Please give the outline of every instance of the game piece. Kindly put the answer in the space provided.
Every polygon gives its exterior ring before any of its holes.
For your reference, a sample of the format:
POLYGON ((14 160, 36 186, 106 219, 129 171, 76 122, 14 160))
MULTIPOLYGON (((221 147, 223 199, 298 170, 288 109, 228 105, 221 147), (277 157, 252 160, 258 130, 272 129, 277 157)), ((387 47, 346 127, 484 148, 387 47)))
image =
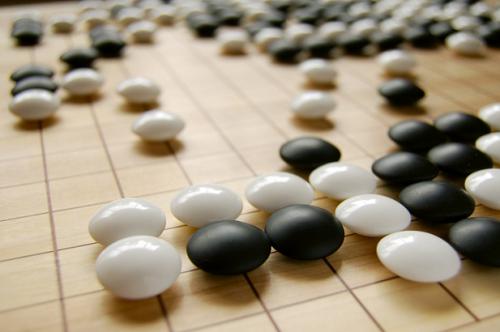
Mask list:
POLYGON ((437 44, 438 41, 436 37, 429 32, 426 28, 422 27, 415 26, 413 27, 409 27, 404 33, 404 38, 416 48, 434 48, 437 44))
POLYGON ((66 13, 64 14, 60 14, 52 16, 50 21, 51 23, 52 30, 56 33, 62 33, 64 34, 73 32, 75 26, 77 21, 77 16, 74 14, 70 13, 66 13))
POLYGON ((409 210, 411 214, 429 223, 438 224, 454 222, 468 217, 473 213, 475 206, 474 200, 467 193, 451 183, 438 181, 425 181, 419 183, 413 184, 402 190, 399 196, 400 202, 409 210))
POLYGON ((158 207, 145 200, 137 198, 123 198, 107 204, 98 211, 91 219, 89 225, 89 232, 93 239, 99 243, 106 246, 114 242, 127 237, 138 235, 159 236, 163 231, 166 224, 166 220, 164 212, 158 207))
POLYGON ((392 33, 384 32, 375 32, 371 37, 372 43, 376 46, 379 51, 385 51, 395 49, 399 47, 404 43, 404 39, 401 35, 392 33))
POLYGON ((329 85, 333 84, 337 75, 337 72, 330 62, 322 59, 310 59, 301 63, 299 68, 304 75, 310 83, 318 85, 329 85))
POLYGON ((284 32, 286 38, 298 44, 302 43, 305 39, 313 34, 314 29, 310 24, 300 23, 295 23, 287 26, 284 32))
POLYGON ((377 255, 382 264, 390 271, 402 278, 417 282, 441 282, 452 278, 457 275, 461 268, 461 262, 459 256, 449 244, 440 238, 432 234, 419 231, 403 231, 388 235, 381 239, 377 246, 377 255))
POLYGON ((479 27, 478 32, 479 36, 483 39, 487 46, 491 47, 498 48, 500 47, 500 22, 490 22, 490 23, 482 25, 483 26, 479 27))
POLYGON ((378 62, 388 74, 397 75, 405 75, 410 74, 416 65, 416 61, 414 57, 409 53, 405 51, 401 50, 391 50, 382 53, 378 57, 378 62))
POLYGON ((303 93, 298 96, 292 101, 291 108, 292 113, 301 118, 306 119, 320 119, 324 118, 327 114, 333 111, 336 106, 336 103, 330 93, 319 91, 309 91, 303 93))
POLYGON ((379 27, 380 31, 385 33, 389 33, 399 35, 403 33, 406 29, 407 27, 406 23, 402 20, 394 18, 388 18, 379 23, 379 27))
POLYGON ((267 51, 271 54, 275 61, 280 62, 287 63, 291 63, 296 61, 299 54, 301 53, 302 49, 298 44, 292 41, 285 39, 280 39, 282 40, 277 40, 271 43, 267 51))
POLYGON ((32 64, 20 67, 13 72, 10 77, 11 80, 17 82, 29 77, 35 76, 39 76, 51 78, 54 74, 54 71, 49 67, 41 65, 30 65, 32 64))
POLYGON ((117 12, 116 19, 119 24, 126 27, 135 22, 142 20, 144 17, 144 10, 140 8, 134 7, 126 7, 121 9, 117 12))
POLYGON ((187 17, 187 24, 198 37, 203 38, 210 38, 214 36, 218 26, 216 19, 212 16, 207 14, 193 13, 187 17))
POLYGON ((371 43, 370 39, 364 36, 348 34, 344 34, 338 38, 338 45, 343 49, 345 53, 353 55, 364 55, 368 47, 371 43))
POLYGON ((95 28, 90 31, 90 35, 93 49, 94 48, 97 50, 100 56, 105 57, 109 57, 113 58, 121 56, 126 44, 120 32, 113 26, 107 25, 103 25, 95 28))
POLYGON ((333 50, 336 46, 336 44, 327 38, 316 35, 312 35, 308 37, 303 41, 303 48, 309 57, 313 58, 326 59, 331 59, 333 50))
POLYGON ((140 77, 136 77, 127 79, 119 84, 117 88, 118 93, 124 97, 128 102, 135 104, 142 104, 155 103, 157 100, 161 92, 160 88, 157 84, 150 80, 146 78, 140 77))
POLYGON ((97 59, 98 55, 94 48, 74 48, 64 52, 60 57, 60 60, 68 65, 71 69, 80 68, 91 68, 95 60, 97 59))
POLYGON ((132 236, 116 241, 102 251, 97 258, 96 265, 97 278, 101 284, 115 295, 121 298, 135 300, 150 298, 160 294, 171 286, 177 279, 181 271, 181 259, 178 252, 171 244, 164 240, 150 236, 132 236))
POLYGON ((343 162, 334 162, 325 164, 315 169, 309 176, 309 181, 314 188, 328 197, 337 200, 341 200, 358 195, 371 193, 376 189, 377 178, 370 172, 358 166, 343 162))
POLYGON ((92 29, 99 26, 106 24, 110 17, 110 13, 107 10, 103 9, 91 9, 93 10, 88 10, 84 12, 80 15, 80 20, 86 25, 88 29, 92 29))
POLYGON ((332 144, 320 138, 314 137, 309 137, 299 137, 288 141, 281 146, 280 153, 281 158, 288 164, 293 167, 298 169, 311 170, 327 163, 338 161, 341 156, 340 150, 332 144))
POLYGON ((472 33, 468 32, 458 32, 448 36, 445 41, 447 47, 456 53, 461 55, 472 56, 479 56, 483 54, 485 49, 485 43, 476 35, 472 33))
POLYGON ((335 41, 342 35, 347 31, 347 27, 345 23, 340 21, 328 21, 319 26, 317 33, 321 36, 331 40, 335 41))
POLYGON ((497 131, 500 131, 500 103, 495 103, 493 104, 487 105, 480 109, 479 114, 479 118, 483 120, 485 122, 493 129, 497 131))
POLYGON ((144 113, 138 118, 134 122, 132 126, 132 131, 138 135, 146 141, 159 142, 171 140, 179 134, 185 128, 185 123, 183 119, 176 114, 159 110, 152 110, 144 113))
POLYGON ((238 30, 219 30, 217 34, 217 41, 218 41, 221 53, 225 54, 232 55, 244 54, 246 45, 248 42, 248 36, 246 31, 242 29, 238 30))
POLYGON ((156 31, 157 27, 155 23, 144 20, 134 22, 127 26, 126 30, 130 35, 135 42, 140 43, 152 43, 154 39, 154 35, 156 31))
POLYGON ((444 143, 433 148, 429 151, 427 156, 429 160, 441 170, 446 173, 457 176, 466 176, 476 171, 487 168, 491 168, 493 166, 493 162, 489 156, 477 149, 469 145, 462 143, 455 143, 444 143))
POLYGON ((500 133, 496 132, 495 133, 491 133, 480 137, 475 143, 476 148, 486 154, 496 163, 500 163, 500 133))
POLYGON ((60 105, 60 100, 56 95, 46 90, 34 89, 30 89, 16 95, 9 104, 9 108, 12 113, 27 121, 34 121, 46 119, 56 112, 60 105))
POLYGON ((246 273, 257 268, 265 262, 270 255, 271 247, 268 239, 265 233, 260 229, 252 225, 234 220, 225 220, 212 223, 201 228, 194 233, 189 240, 186 250, 189 258, 194 265, 207 272, 215 274, 228 275, 232 275, 246 273))
POLYGON ((437 22, 429 27, 429 32, 436 38, 442 42, 444 42, 448 36, 449 36, 457 32, 449 23, 445 22, 437 22))
POLYGON ((481 25, 481 21, 476 17, 467 15, 463 15, 455 18, 451 21, 451 26, 455 29, 459 31, 474 31, 480 27, 481 25))
POLYGON ((425 97, 425 92, 415 83, 408 79, 397 78, 385 82, 379 86, 378 91, 382 96, 386 98, 389 103, 395 106, 410 106, 415 104, 423 98, 425 97))
POLYGON ((172 214, 180 221, 190 226, 198 228, 209 224, 216 221, 236 219, 240 214, 242 210, 242 202, 237 194, 223 186, 215 184, 205 184, 201 185, 192 185, 178 192, 171 202, 170 207, 172 214))
POLYGON ((40 40, 43 35, 43 27, 41 22, 38 18, 26 16, 27 17, 22 17, 15 20, 12 26, 11 35, 12 38, 16 39, 17 45, 22 46, 33 46, 39 44, 40 40))
POLYGON ((86 96, 96 94, 99 90, 103 84, 104 80, 101 74, 99 74, 96 70, 88 68, 78 68, 71 71, 64 75, 61 85, 70 95, 75 96, 86 96))
POLYGON ((279 28, 273 27, 264 27, 254 35, 254 40, 259 49, 263 51, 266 51, 271 44, 275 41, 279 40, 284 37, 283 36, 283 30, 279 28))
POLYGON ((433 125, 427 123, 419 120, 404 120, 390 127, 388 132, 388 136, 403 149, 413 151, 426 151, 433 147, 442 143, 446 142, 447 138, 445 134, 436 129, 433 125))
POLYGON ((150 11, 149 15, 151 19, 155 22, 160 25, 170 25, 174 24, 176 15, 176 10, 174 6, 168 5, 161 5, 150 11))
POLYGON ((408 227, 411 221, 411 215, 405 207, 395 200, 381 195, 372 194, 356 195, 348 199, 339 204, 335 210, 335 216, 342 224, 353 232, 364 236, 377 237, 400 231, 408 227))
POLYGON ((58 88, 58 85, 50 78, 42 76, 31 76, 17 82, 14 87, 11 91, 11 95, 15 95, 27 90, 33 89, 37 89, 46 90, 51 92, 55 92, 58 88))
POLYGON ((392 184, 405 185, 423 181, 431 180, 437 176, 439 172, 438 168, 425 158, 418 154, 410 152, 395 152, 386 155, 374 161, 372 168, 373 173, 386 182, 392 184))
POLYGON ((344 231, 340 222, 334 218, 332 214, 326 210, 315 206, 297 204, 285 207, 274 212, 266 222, 265 231, 268 236, 272 246, 279 252, 284 255, 295 259, 308 260, 319 259, 330 255, 339 249, 344 240, 344 231))
POLYGON ((372 36, 374 33, 378 31, 378 26, 377 22, 373 19, 369 17, 365 17, 353 22, 349 27, 349 32, 354 35, 358 35, 368 37, 372 36))
POLYGON ((268 212, 273 212, 288 205, 297 204, 310 204, 314 197, 314 192, 310 185, 304 180, 298 176, 293 174, 282 172, 275 172, 262 175, 255 178, 248 184, 245 191, 245 195, 249 203, 258 209, 268 212))
POLYGON ((479 263, 491 266, 500 267, 500 241, 498 241, 500 234, 500 220, 490 217, 476 217, 459 221, 450 228, 448 237, 451 245, 461 254, 467 258, 479 263))
POLYGON ((492 209, 500 210, 500 169, 491 168, 477 171, 467 176, 464 186, 468 193, 477 201, 483 205, 492 209))
POLYGON ((473 115, 461 112, 450 112, 440 116, 434 120, 434 126, 439 130, 449 136, 451 140, 459 142, 474 142, 477 138, 490 132, 490 128, 488 124, 479 118, 473 115))

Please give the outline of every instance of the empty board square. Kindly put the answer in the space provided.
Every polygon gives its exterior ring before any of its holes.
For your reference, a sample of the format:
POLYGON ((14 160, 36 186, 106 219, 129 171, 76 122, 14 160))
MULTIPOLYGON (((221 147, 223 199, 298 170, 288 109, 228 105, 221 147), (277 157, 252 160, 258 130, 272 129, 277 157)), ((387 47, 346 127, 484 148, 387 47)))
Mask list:
POLYGON ((182 264, 182 271, 188 271, 196 269, 196 267, 190 260, 187 255, 186 250, 187 244, 189 240, 196 230, 197 229, 189 226, 181 226, 165 230, 161 236, 164 239, 174 246, 177 250, 180 255, 182 264))
POLYGON ((50 220, 48 213, 40 215, 33 216, 4 221, 0 222, 0 260, 10 259, 23 256, 47 252, 53 250, 50 220))
POLYGON ((439 284, 431 283, 416 283, 398 278, 353 290, 361 301, 386 331, 432 331, 448 329, 472 321, 473 317, 468 314, 439 284))
POLYGON ((0 212, 1 210, 0 219, 2 220, 44 213, 48 211, 46 190, 46 186, 44 182, 40 183, 37 183, 4 188, 0 188, 0 197, 3 197, 0 201, 0 212))
POLYGON ((197 329, 198 331, 207 332, 231 332, 235 331, 242 332, 252 332, 257 329, 261 332, 272 332, 276 330, 271 321, 269 317, 265 314, 253 314, 248 317, 243 317, 237 318, 231 321, 226 322, 216 323, 208 327, 204 328, 197 329))
POLYGON ((95 125, 80 126, 68 128, 61 126, 54 125, 54 126, 43 130, 44 145, 46 153, 51 153, 73 151, 88 148, 98 147, 102 144, 100 140, 98 132, 95 125))
POLYGON ((97 148, 92 148, 75 151, 59 153, 47 154, 46 157, 48 175, 50 179, 69 177, 106 171, 110 171, 110 165, 104 150, 101 146, 97 148))
POLYGON ((268 144, 268 145, 245 149, 241 150, 240 152, 243 157, 250 166, 257 174, 261 174, 271 172, 282 171, 288 169, 288 165, 283 161, 281 159, 278 152, 281 145, 278 143, 268 144))
POLYGON ((5 136, 0 139, 0 160, 14 159, 41 155, 41 151, 40 134, 38 130, 34 131, 24 132, 14 136, 5 136))
POLYGON ((233 319, 255 313, 264 311, 259 302, 246 282, 243 276, 214 276, 199 270, 190 272, 182 273, 174 285, 162 295, 174 330, 182 330, 200 327, 233 319))
POLYGON ((242 178, 252 176, 252 172, 242 159, 235 153, 229 153, 210 156, 197 157, 181 160, 182 166, 193 183, 200 183, 217 182, 242 178))
POLYGON ((53 332, 64 331, 61 310, 61 305, 59 301, 53 301, 51 302, 27 307, 6 312, 0 313, 0 320, 2 323, 2 331, 5 332, 30 331, 45 332, 53 332))
POLYGON ((494 331, 499 328, 498 327, 500 324, 500 316, 497 315, 477 322, 466 324, 464 326, 454 329, 454 331, 461 332, 489 332, 494 331))
POLYGON ((134 143, 115 145, 109 147, 109 151, 114 167, 117 169, 146 165, 160 162, 173 161, 175 160, 172 151, 168 145, 168 143, 158 142, 147 142, 140 140, 135 141, 134 143))
POLYGON ((0 161, 0 186, 5 187, 44 181, 44 169, 42 156, 35 156, 31 157, 19 158, 0 161))

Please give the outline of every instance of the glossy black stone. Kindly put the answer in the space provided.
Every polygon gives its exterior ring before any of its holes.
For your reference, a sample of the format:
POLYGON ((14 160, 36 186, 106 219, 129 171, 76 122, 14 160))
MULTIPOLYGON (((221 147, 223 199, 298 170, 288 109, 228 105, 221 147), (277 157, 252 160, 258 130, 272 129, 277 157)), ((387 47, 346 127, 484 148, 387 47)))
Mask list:
POLYGON ((330 162, 334 162, 339 160, 341 156, 340 150, 332 144, 322 139, 315 137, 300 137, 288 141, 281 146, 280 153, 281 158, 288 164, 293 167, 298 169, 311 170, 322 165, 330 162))
POLYGON ((303 46, 304 50, 307 52, 310 57, 317 58, 322 58, 327 59, 331 57, 332 50, 337 46, 330 40, 326 38, 318 36, 311 36, 304 41, 303 46))
POLYGON ((98 55, 97 51, 93 48, 75 48, 69 50, 65 52, 61 55, 60 60, 65 63, 71 68, 88 68, 92 67, 93 63, 97 59, 98 55))
POLYGON ((479 34, 480 36, 485 42, 489 47, 493 47, 498 48, 500 47, 500 22, 492 22, 487 24, 483 25, 479 28, 479 34))
POLYGON ((40 76, 32 76, 34 77, 29 77, 17 82, 13 89, 11 91, 11 95, 15 95, 24 91, 32 89, 40 89, 49 91, 54 92, 58 89, 58 85, 51 78, 40 76))
POLYGON ((331 213, 324 209, 308 205, 291 205, 273 213, 267 221, 265 230, 271 242, 271 245, 279 252, 286 256, 297 259, 308 260, 319 259, 332 254, 342 245, 344 238, 344 231, 342 225, 331 213))
POLYGON ((397 34, 378 32, 380 33, 375 33, 372 37, 372 41, 377 47, 379 51, 383 51, 398 48, 403 42, 404 44, 404 38, 401 36, 397 34))
POLYGON ((252 225, 233 220, 226 220, 209 224, 196 231, 190 239, 187 245, 187 255, 194 265, 207 272, 215 274, 229 275, 245 273, 250 271, 260 266, 266 261, 270 254, 271 247, 267 235, 260 229, 252 225))
POLYGON ((363 36, 350 35, 346 35, 338 38, 338 45, 343 49, 345 53, 353 55, 363 55, 366 49, 366 47, 370 45, 370 39, 363 36))
POLYGON ((106 35, 102 35, 93 39, 92 43, 92 47, 97 50, 99 56, 108 58, 112 58, 121 57, 126 46, 126 42, 120 37, 106 35))
POLYGON ((39 44, 42 34, 39 30, 35 29, 32 29, 24 28, 22 29, 18 29, 12 32, 11 36, 16 39, 17 45, 22 46, 33 46, 39 44))
POLYGON ((298 56, 302 50, 300 46, 293 42, 288 40, 282 39, 283 40, 278 40, 274 42, 269 46, 268 51, 271 54, 275 61, 280 62, 287 63, 291 63, 296 61, 298 56))
POLYGON ((11 80, 17 82, 29 77, 36 76, 46 77, 50 78, 54 75, 54 71, 50 68, 46 66, 40 65, 26 65, 21 67, 20 67, 13 72, 10 77, 11 80))
POLYGON ((404 34, 404 38, 416 48, 432 48, 437 45, 438 39, 433 35, 426 29, 422 27, 410 27, 404 34))
POLYGON ((493 165, 493 161, 489 156, 477 149, 469 145, 462 143, 455 143, 445 143, 432 148, 428 153, 428 157, 431 162, 438 166, 440 170, 451 175, 458 176, 466 176, 476 171, 487 168, 491 168, 493 165))
POLYGON ((422 121, 416 120, 404 120, 390 127, 388 134, 389 137, 404 150, 415 151, 427 151, 435 146, 443 143, 447 141, 446 135, 439 131, 432 125, 422 121))
POLYGON ((460 253, 467 258, 479 263, 496 267, 500 267, 500 220, 490 217, 476 217, 462 220, 453 225, 449 231, 449 240, 451 245, 460 253))
POLYGON ((439 172, 438 168, 425 158, 418 154, 409 152, 395 152, 382 157, 376 160, 372 165, 372 169, 373 173, 386 182, 393 184, 404 185, 431 180, 437 176, 439 172))
POLYGON ((215 36, 215 33, 218 27, 218 23, 216 18, 211 15, 205 14, 192 14, 187 17, 187 22, 189 26, 196 35, 201 38, 210 38, 215 36))
POLYGON ((456 32, 456 31, 449 23, 445 22, 440 22, 434 24, 429 27, 429 32, 436 38, 441 41, 443 41, 450 35, 456 32))
POLYGON ((473 142, 478 138, 490 132, 491 130, 488 124, 476 116, 470 114, 459 112, 449 112, 435 119, 434 126, 443 133, 450 137, 451 140, 461 142, 473 142))
POLYGON ((228 26, 239 26, 242 18, 242 14, 239 12, 235 10, 231 9, 222 9, 224 10, 220 10, 217 14, 218 23, 221 25, 228 26))
POLYGON ((410 212, 414 216, 428 222, 437 224, 454 222, 468 217, 473 213, 475 206, 474 200, 465 191, 450 183, 434 181, 425 181, 417 183, 411 185, 402 190, 399 196, 400 201, 410 212))
POLYGON ((410 80, 406 79, 398 78, 387 81, 383 83, 379 86, 378 91, 382 96, 386 98, 389 103, 396 106, 410 106, 415 104, 421 99, 425 97, 425 93, 420 87, 410 80))

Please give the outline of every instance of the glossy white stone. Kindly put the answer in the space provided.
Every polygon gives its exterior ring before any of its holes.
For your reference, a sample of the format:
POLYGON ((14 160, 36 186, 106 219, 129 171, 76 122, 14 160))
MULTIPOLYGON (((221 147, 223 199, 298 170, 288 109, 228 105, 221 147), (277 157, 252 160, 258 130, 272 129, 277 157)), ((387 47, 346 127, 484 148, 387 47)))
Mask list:
POLYGON ((485 169, 477 171, 467 176, 464 186, 467 191, 473 196, 475 200, 487 207, 497 210, 500 210, 500 169, 493 168, 489 169, 485 169))
POLYGON ((447 47, 458 54, 469 56, 478 56, 483 54, 485 50, 485 43, 479 37, 472 33, 468 32, 457 32, 447 37, 445 41, 447 47))
POLYGON ((368 37, 375 33, 378 29, 378 25, 376 21, 370 18, 363 18, 352 23, 349 28, 351 34, 355 35, 359 35, 368 37))
POLYGON ((170 205, 171 211, 176 218, 182 222, 193 227, 201 227, 213 222, 223 220, 234 220, 239 216, 242 210, 242 202, 239 196, 228 188, 215 184, 205 184, 203 185, 194 185, 181 190, 173 199, 170 205))
POLYGON ((490 133, 482 136, 477 139, 475 143, 476 148, 483 152, 489 156, 493 159, 495 163, 500 163, 500 132, 493 132, 495 133, 490 133))
POLYGON ((479 114, 478 116, 490 126, 493 130, 500 131, 500 103, 495 103, 486 106, 480 109, 479 114))
POLYGON ((140 20, 133 23, 127 26, 127 32, 132 38, 135 42, 140 43, 151 43, 154 39, 154 35, 157 29, 156 24, 152 22, 144 20, 140 20))
POLYGON ((460 272, 461 264, 459 256, 455 251, 447 242, 432 234, 418 231, 401 231, 386 236, 380 240, 377 246, 377 255, 379 259, 386 268, 395 274, 405 279, 417 282, 441 282, 452 278, 460 272))
POLYGON ((297 204, 310 204, 314 197, 314 192, 310 185, 300 177, 293 174, 282 172, 275 172, 259 176, 250 182, 247 186, 245 191, 245 195, 249 203, 261 210, 268 212, 273 212, 288 205, 297 204))
POLYGON ((405 75, 411 73, 416 65, 416 61, 413 55, 405 51, 401 50, 391 50, 381 53, 378 57, 378 62, 388 74, 397 75, 405 75))
POLYGON ((453 28, 459 31, 473 31, 478 28, 481 24, 481 22, 477 17, 464 15, 462 16, 456 17, 456 18, 452 20, 451 24, 453 28))
POLYGON ((147 103, 152 103, 156 102, 160 94, 160 89, 158 85, 152 81, 146 78, 140 77, 131 78, 124 81, 119 84, 117 89, 118 93, 124 97, 128 102, 136 104, 147 103))
POLYGON ((248 41, 248 36, 247 32, 241 29, 235 29, 233 30, 223 30, 217 33, 217 39, 221 52, 227 54, 241 54, 245 52, 245 48, 248 41))
POLYGON ((305 39, 313 34, 314 30, 313 26, 309 24, 303 23, 293 23, 286 27, 285 32, 285 37, 297 43, 302 43, 305 39))
POLYGON ((177 279, 181 271, 181 259, 179 254, 175 248, 168 242, 159 238, 150 236, 132 236, 116 241, 102 251, 98 257, 96 263, 96 271, 99 282, 116 296, 125 299, 136 300, 149 298, 160 294, 170 287, 177 279))
POLYGON ((337 39, 347 31, 347 27, 345 23, 340 21, 337 21, 333 22, 326 22, 321 25, 318 29, 317 33, 321 36, 325 38, 327 38, 333 41, 337 39))
POLYGON ((42 120, 47 118, 57 111, 60 105, 60 100, 54 93, 41 89, 31 89, 20 93, 13 97, 9 105, 10 111, 14 114, 25 120, 32 121, 42 120))
POLYGON ((52 28, 54 32, 59 33, 69 33, 73 31, 77 20, 77 16, 75 14, 69 13, 65 13, 67 14, 57 14, 51 17, 50 22, 52 28))
POLYGON ((336 103, 332 96, 328 93, 320 91, 309 91, 303 93, 297 97, 292 101, 291 108, 292 112, 297 116, 306 119, 318 119, 323 118, 329 113, 333 111, 336 106, 336 103))
POLYGON ((85 11, 80 17, 80 18, 85 25, 90 29, 97 26, 105 24, 108 20, 110 16, 109 12, 107 10, 103 9, 92 9, 85 11))
POLYGON ((309 181, 314 188, 328 197, 338 200, 343 200, 358 195, 371 193, 376 189, 377 178, 370 172, 358 166, 343 162, 333 162, 321 166, 315 169, 309 176, 309 181))
POLYGON ((309 82, 313 84, 324 85, 333 84, 337 75, 337 71, 330 62, 323 59, 310 59, 301 63, 299 67, 301 71, 305 76, 309 82))
POLYGON ((279 28, 273 27, 266 27, 261 30, 255 35, 254 40, 259 49, 263 51, 267 50, 267 49, 272 42, 279 40, 283 38, 283 30, 279 28))
POLYGON ((174 6, 170 5, 162 5, 149 12, 149 17, 158 24, 161 25, 171 25, 175 22, 176 14, 176 9, 174 6))
POLYGON ((140 235, 159 236, 165 228, 166 220, 165 215, 161 209, 145 200, 136 198, 124 198, 110 203, 101 208, 93 217, 89 224, 89 233, 97 242, 104 245, 108 245, 118 240, 131 236, 140 235))
POLYGON ((79 2, 78 1, 79 11, 82 13, 86 12, 86 11, 98 9, 102 7, 103 3, 102 1, 98 0, 84 0, 79 2))
POLYGON ((126 7, 128 8, 124 8, 119 11, 116 17, 117 22, 123 26, 127 26, 135 22, 142 20, 144 17, 144 10, 140 8, 134 7, 126 7))
POLYGON ((402 34, 406 29, 408 27, 406 23, 402 20, 391 18, 390 18, 381 22, 379 26, 380 30, 383 32, 395 34, 402 34))
POLYGON ((385 196, 374 194, 365 194, 352 197, 344 201, 338 205, 335 211, 336 218, 345 226, 355 233, 365 236, 382 236, 402 230, 408 227, 411 221, 411 216, 408 210, 401 204, 395 200, 385 196))
POLYGON ((131 130, 145 140, 155 142, 167 141, 177 136, 185 127, 185 123, 183 119, 176 114, 159 110, 152 110, 144 113, 138 118, 134 122, 131 130))
POLYGON ((88 68, 78 68, 80 69, 75 69, 69 72, 64 76, 62 80, 61 85, 70 95, 77 96, 82 96, 91 95, 97 93, 102 86, 104 81, 102 75, 95 70, 88 68))

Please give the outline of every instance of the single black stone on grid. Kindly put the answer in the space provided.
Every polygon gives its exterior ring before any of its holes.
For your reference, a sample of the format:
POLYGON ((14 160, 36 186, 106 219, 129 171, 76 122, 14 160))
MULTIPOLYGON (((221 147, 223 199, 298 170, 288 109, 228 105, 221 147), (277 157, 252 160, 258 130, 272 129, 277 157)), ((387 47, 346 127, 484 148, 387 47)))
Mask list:
POLYGON ((473 142, 478 138, 490 132, 491 130, 488 124, 479 118, 473 115, 461 112, 451 112, 444 114, 435 119, 434 126, 443 133, 450 137, 451 140, 461 142, 473 142))
POLYGON ((71 68, 91 68, 95 60, 97 59, 98 55, 97 51, 93 48, 76 48, 68 50, 61 55, 60 60, 65 63, 71 68))
POLYGON ((304 50, 310 57, 315 58, 322 58, 326 59, 331 58, 333 49, 335 48, 336 44, 327 38, 319 36, 314 35, 309 37, 304 41, 303 46, 304 50))
POLYGON ((435 146, 446 142, 448 137, 432 125, 422 121, 416 120, 405 120, 394 125, 389 129, 388 134, 389 137, 404 150, 415 151, 427 151, 435 146))
POLYGON ((39 44, 40 40, 43 35, 43 26, 41 22, 33 18, 28 17, 24 17, 16 20, 12 26, 11 35, 16 41, 19 46, 33 46, 39 44))
POLYGON ((429 31, 434 37, 443 42, 448 36, 456 32, 456 31, 449 23, 445 22, 441 22, 433 24, 429 27, 429 31))
POLYGON ((230 275, 245 273, 257 268, 265 262, 269 256, 271 248, 269 240, 266 234, 260 229, 252 225, 234 220, 226 220, 212 223, 205 226, 196 231, 190 239, 187 245, 187 255, 194 265, 207 272, 215 274, 230 275))
POLYGON ((288 164, 293 167, 298 169, 311 170, 329 162, 334 162, 339 160, 341 156, 340 150, 332 144, 322 139, 315 137, 300 137, 288 141, 281 146, 280 153, 281 158, 288 164))
POLYGON ((338 40, 338 46, 342 48, 345 53, 353 55, 363 55, 366 49, 371 43, 370 39, 366 37, 357 35, 343 35, 338 40))
POLYGON ((404 185, 431 180, 437 176, 439 172, 438 168, 425 158, 418 154, 409 152, 395 152, 382 157, 376 160, 372 165, 372 169, 373 173, 386 182, 391 184, 404 185))
POLYGON ((51 78, 40 76, 34 76, 23 79, 17 82, 13 89, 11 91, 11 95, 15 95, 30 89, 40 89, 49 91, 54 92, 58 89, 58 85, 51 78))
POLYGON ((119 57, 121 56, 126 45, 125 41, 121 37, 119 38, 103 35, 93 39, 92 43, 92 47, 96 49, 101 57, 111 58, 115 57, 119 57))
POLYGON ((29 77, 38 76, 51 78, 54 74, 54 71, 50 68, 46 66, 40 65, 27 65, 20 67, 13 72, 10 77, 11 80, 17 82, 29 77))
POLYGON ((308 260, 319 259, 330 255, 340 248, 344 239, 344 231, 340 222, 328 211, 318 207, 307 205, 291 205, 274 212, 267 221, 265 230, 270 240, 271 244, 277 251, 286 256, 297 259, 308 260))
POLYGON ((215 36, 215 33, 218 27, 218 22, 214 16, 206 14, 196 13, 188 16, 187 21, 188 25, 197 36, 201 38, 210 38, 215 36))
POLYGON ((429 181, 425 181, 410 185, 402 190, 399 196, 400 201, 410 212, 414 216, 428 222, 438 224, 454 222, 468 217, 473 213, 475 206, 474 200, 463 190, 452 184, 447 182, 429 181))
POLYGON ((409 27, 404 34, 404 38, 416 48, 432 48, 436 46, 438 41, 436 37, 433 35, 426 29, 422 27, 409 27))
POLYGON ((277 62, 292 63, 296 61, 299 54, 301 53, 302 49, 298 44, 292 41, 284 39, 282 39, 273 42, 269 47, 268 51, 277 62))
POLYGON ((451 142, 442 144, 435 147, 430 150, 427 155, 430 161, 437 166, 444 172, 456 176, 466 176, 476 171, 487 168, 493 167, 493 162, 491 158, 481 151, 467 144, 451 142))
POLYGON ((404 43, 404 39, 401 35, 390 33, 381 32, 377 32, 371 37, 372 43, 376 45, 379 51, 384 51, 397 48, 402 44, 404 43))
POLYGON ((478 263, 498 267, 500 267, 500 220, 490 217, 477 217, 462 220, 453 225, 449 231, 449 240, 452 246, 462 255, 478 263))
POLYGON ((415 104, 421 99, 425 97, 425 92, 417 85, 412 81, 408 79, 397 78, 387 81, 383 83, 379 86, 378 91, 382 96, 386 98, 389 103, 396 106, 410 106, 415 104))

